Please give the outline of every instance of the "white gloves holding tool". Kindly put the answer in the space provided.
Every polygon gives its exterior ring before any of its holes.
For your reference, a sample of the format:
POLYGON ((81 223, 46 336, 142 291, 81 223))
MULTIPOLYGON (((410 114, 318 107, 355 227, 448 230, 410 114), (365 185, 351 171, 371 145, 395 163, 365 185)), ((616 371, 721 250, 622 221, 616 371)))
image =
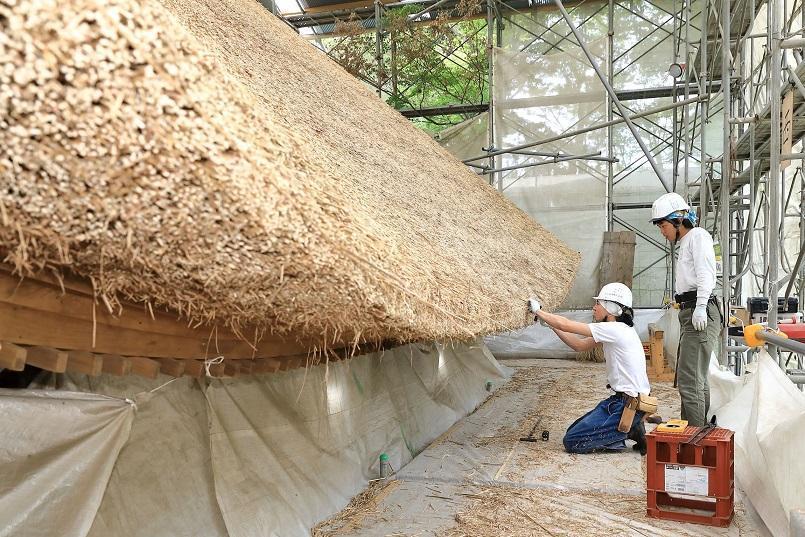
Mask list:
POLYGON ((696 306, 692 315, 692 324, 696 331, 702 331, 706 330, 708 318, 707 313, 707 304, 702 305, 698 305, 696 306))
POLYGON ((531 297, 528 301, 528 308, 530 313, 535 315, 535 321, 539 321, 542 326, 548 326, 544 321, 536 316, 537 312, 541 311, 542 307, 541 302, 536 298, 531 297))

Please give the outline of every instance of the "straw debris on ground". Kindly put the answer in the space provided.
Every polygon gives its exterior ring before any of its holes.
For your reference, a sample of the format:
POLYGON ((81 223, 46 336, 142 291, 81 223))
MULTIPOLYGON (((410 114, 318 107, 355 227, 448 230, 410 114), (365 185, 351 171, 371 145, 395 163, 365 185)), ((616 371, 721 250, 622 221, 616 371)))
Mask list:
MULTIPOLYGON (((472 500, 468 507, 455 515, 456 525, 442 532, 440 537, 485 537, 492 535, 503 537, 538 536, 577 536, 646 535, 667 537, 682 536, 695 536, 706 534, 701 526, 649 518, 646 514, 646 501, 644 496, 633 496, 621 494, 521 488, 502 486, 482 486, 470 496, 472 500)), ((743 505, 737 504, 734 523, 739 535, 757 535, 745 518, 743 505)))
POLYGON ((266 332, 285 334, 318 348, 365 342, 461 338, 528 325, 525 300, 537 294, 549 309, 558 305, 568 291, 580 258, 343 70, 253 0, 0 0, 0 246, 5 261, 21 275, 71 271, 91 280, 101 305, 126 300, 169 309, 191 322, 226 325, 251 337, 266 332))
POLYGON ((378 505, 392 492, 399 486, 400 481, 393 479, 372 481, 367 488, 352 498, 346 507, 331 517, 317 524, 311 531, 311 537, 329 537, 337 535, 346 535, 360 527, 361 523, 366 516, 376 513, 378 505))

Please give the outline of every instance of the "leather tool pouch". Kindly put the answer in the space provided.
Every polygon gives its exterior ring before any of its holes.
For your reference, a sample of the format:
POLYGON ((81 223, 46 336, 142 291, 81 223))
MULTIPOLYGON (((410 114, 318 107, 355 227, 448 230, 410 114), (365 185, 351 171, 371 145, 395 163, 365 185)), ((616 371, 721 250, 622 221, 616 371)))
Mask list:
POLYGON ((631 397, 625 397, 625 403, 621 418, 617 428, 618 431, 624 433, 628 433, 631 429, 634 418, 636 412, 638 399, 631 397))
POLYGON ((657 398, 646 394, 638 394, 637 403, 636 409, 649 415, 656 413, 658 407, 658 403, 657 398))

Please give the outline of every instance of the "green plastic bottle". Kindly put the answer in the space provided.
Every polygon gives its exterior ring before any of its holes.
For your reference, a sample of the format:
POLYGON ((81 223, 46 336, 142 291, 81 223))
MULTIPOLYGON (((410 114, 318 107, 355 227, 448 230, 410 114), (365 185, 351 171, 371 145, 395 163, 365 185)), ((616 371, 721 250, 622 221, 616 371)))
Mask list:
POLYGON ((381 453, 379 458, 380 462, 380 478, 387 478, 391 473, 391 468, 388 455, 385 453, 381 453))

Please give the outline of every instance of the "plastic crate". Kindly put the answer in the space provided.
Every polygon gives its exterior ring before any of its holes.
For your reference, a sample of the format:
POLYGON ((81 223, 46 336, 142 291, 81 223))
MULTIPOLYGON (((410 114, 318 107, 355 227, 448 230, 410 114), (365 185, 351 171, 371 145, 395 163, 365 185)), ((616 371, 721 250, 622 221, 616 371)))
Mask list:
POLYGON ((734 450, 733 431, 721 428, 712 428, 695 443, 690 443, 702 428, 689 426, 683 432, 647 432, 647 513, 649 517, 723 527, 730 525, 734 512, 734 450))

